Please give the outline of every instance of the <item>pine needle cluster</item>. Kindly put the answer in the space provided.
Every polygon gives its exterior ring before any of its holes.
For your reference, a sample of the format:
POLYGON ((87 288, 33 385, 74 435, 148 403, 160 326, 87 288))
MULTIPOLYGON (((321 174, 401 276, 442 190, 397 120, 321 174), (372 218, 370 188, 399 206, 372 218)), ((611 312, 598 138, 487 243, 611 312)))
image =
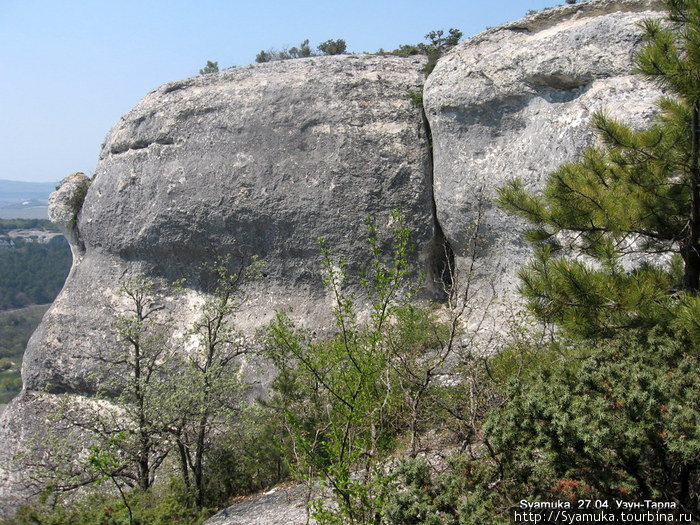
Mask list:
POLYGON ((551 321, 572 333, 586 337, 612 334, 620 329, 656 325, 678 317, 677 307, 697 309, 696 298, 700 285, 700 0, 666 0, 667 21, 647 20, 640 25, 644 31, 643 45, 635 57, 635 72, 659 85, 667 95, 657 101, 658 115, 647 129, 636 129, 599 111, 593 116, 592 125, 600 140, 599 145, 588 150, 576 161, 565 164, 550 175, 542 192, 536 195, 529 193, 521 180, 512 180, 499 190, 497 203, 531 223, 525 237, 535 248, 535 258, 521 273, 523 294, 537 317, 551 321))

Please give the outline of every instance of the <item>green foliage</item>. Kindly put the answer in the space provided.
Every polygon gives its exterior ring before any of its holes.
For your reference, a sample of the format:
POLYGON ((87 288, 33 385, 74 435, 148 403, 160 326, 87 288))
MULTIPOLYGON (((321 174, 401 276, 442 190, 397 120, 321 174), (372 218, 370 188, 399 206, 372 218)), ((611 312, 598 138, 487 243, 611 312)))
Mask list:
MULTIPOLYGON (((700 48, 700 1, 673 0, 667 3, 672 24, 645 23, 646 43, 637 58, 639 72, 658 80, 672 97, 659 101, 660 116, 648 130, 634 130, 599 113, 593 119, 604 146, 587 151, 578 162, 567 164, 551 175, 541 195, 530 195, 522 182, 513 181, 499 191, 499 203, 532 223, 527 239, 536 246, 536 256, 522 273, 522 292, 537 318, 555 324, 555 333, 517 340, 486 363, 486 378, 498 391, 499 402, 486 414, 478 445, 437 476, 424 462, 403 464, 385 496, 384 517, 396 523, 505 523, 510 521, 514 500, 548 501, 584 498, 632 501, 650 499, 673 501, 697 520, 700 473, 699 369, 697 344, 700 310, 696 278, 698 178, 698 52, 700 48), (623 258, 642 252, 646 261, 632 266, 623 258)), ((452 394, 459 392, 461 384, 447 390, 452 394)))
POLYGON ((46 219, 0 219, 0 235, 6 235, 11 230, 34 230, 56 232, 60 231, 58 227, 46 219))
POLYGON ((279 313, 270 328, 265 353, 280 373, 273 385, 274 396, 270 403, 282 416, 296 455, 292 464, 293 472, 300 479, 320 479, 333 495, 335 509, 322 499, 314 503, 314 516, 321 523, 364 523, 372 521, 383 505, 381 487, 388 479, 381 464, 395 447, 399 433, 414 426, 425 383, 418 361, 424 357, 426 349, 439 346, 439 332, 434 321, 426 311, 410 306, 411 295, 401 295, 411 268, 407 262, 412 249, 409 232, 399 212, 393 212, 392 217, 391 255, 386 257, 375 224, 370 220, 367 228, 371 257, 361 279, 363 289, 371 299, 372 308, 366 321, 360 322, 354 297, 343 289, 348 277, 343 260, 336 260, 322 240, 321 245, 325 284, 334 300, 333 312, 337 329, 336 335, 319 340, 295 326, 287 315, 279 313))
POLYGON ((41 320, 48 308, 47 304, 39 306, 32 306, 7 312, 0 312, 0 403, 7 403, 20 391, 22 384, 20 372, 22 358, 27 342, 41 320))
POLYGON ((423 458, 408 458, 401 460, 396 469, 396 476, 393 482, 384 489, 388 492, 387 500, 382 512, 382 522, 393 525, 416 524, 453 525, 462 524, 473 525, 511 523, 507 516, 500 517, 495 511, 492 500, 494 492, 480 485, 484 463, 458 454, 449 458, 438 471, 423 458))
POLYGON ((432 31, 425 35, 425 39, 430 43, 421 43, 414 45, 405 44, 392 51, 391 54, 404 57, 420 54, 428 56, 428 62, 423 70, 426 76, 432 72, 439 58, 456 45, 464 34, 459 29, 451 28, 446 36, 443 30, 432 31))
POLYGON ((29 242, 19 239, 15 239, 13 247, 0 247, 0 309, 20 308, 32 304, 47 304, 53 301, 62 287, 72 264, 72 257, 68 243, 62 239, 44 244, 29 242))
POLYGON ((288 459, 291 454, 281 419, 271 410, 262 406, 253 405, 245 408, 237 416, 213 441, 208 457, 207 475, 205 479, 205 492, 208 504, 220 505, 233 496, 251 493, 268 488, 284 480, 289 476, 288 459))
MULTIPOLYGON (((312 49, 307 38, 298 47, 294 46, 288 49, 285 48, 280 50, 272 49, 262 50, 256 55, 255 60, 258 63, 309 57, 318 55, 312 49)), ((333 55, 344 54, 347 48, 346 43, 342 38, 336 40, 330 39, 317 46, 318 51, 324 55, 333 55)))
POLYGON ((671 24, 645 21, 645 44, 637 55, 637 71, 661 84, 669 94, 658 102, 659 114, 652 126, 639 131, 598 113, 592 120, 604 146, 588 150, 579 161, 566 164, 550 175, 541 195, 530 195, 521 181, 512 181, 499 190, 499 203, 532 223, 526 237, 536 248, 535 258, 521 273, 521 291, 537 318, 554 324, 557 329, 550 344, 511 349, 492 361, 502 380, 504 404, 489 414, 484 427, 485 442, 489 445, 491 472, 482 475, 483 486, 498 485, 490 500, 493 511, 507 517, 508 502, 515 498, 547 500, 577 498, 674 501, 696 519, 700 486, 700 441, 697 398, 700 372, 696 342, 700 320, 699 276, 700 272, 699 158, 700 144, 698 71, 700 67, 700 3, 696 0, 671 0, 666 3, 671 24), (633 266, 627 257, 643 253, 644 261, 633 266))
POLYGON ((124 283, 121 288, 119 304, 114 307, 115 320, 112 329, 118 344, 113 347, 109 344, 97 349, 95 358, 110 374, 95 379, 98 388, 92 400, 67 395, 62 398, 51 417, 53 425, 62 432, 50 439, 34 443, 33 456, 46 459, 34 464, 30 453, 26 470, 34 479, 41 480, 58 491, 68 491, 88 484, 108 481, 119 491, 126 506, 125 490, 135 486, 147 491, 153 484, 158 470, 169 453, 170 445, 166 431, 173 417, 164 402, 172 389, 173 373, 178 364, 167 340, 171 327, 153 283, 140 275, 124 283), (91 447, 87 456, 80 447, 91 447), (75 440, 76 433, 81 434, 81 440, 75 440))
POLYGON ((214 61, 207 61, 205 67, 199 70, 199 75, 204 75, 211 74, 219 72, 218 62, 214 61))
POLYGON ((243 280, 257 278, 261 266, 254 261, 251 265, 243 262, 232 272, 229 259, 220 259, 204 268, 212 285, 207 299, 201 308, 198 317, 187 332, 187 339, 194 345, 178 368, 178 377, 168 401, 164 402, 166 411, 171 411, 169 430, 179 455, 179 467, 184 486, 191 490, 197 507, 202 509, 207 499, 206 487, 209 481, 206 469, 210 454, 213 449, 212 437, 233 423, 234 418, 239 414, 243 387, 238 377, 239 365, 238 358, 249 351, 250 343, 235 327, 232 320, 233 316, 245 299, 241 292, 240 285, 243 280))
MULTIPOLYGON (((120 497, 114 495, 103 489, 73 501, 61 503, 39 502, 32 505, 22 506, 14 517, 2 522, 5 525, 129 525, 130 516, 120 497)), ((191 499, 177 480, 171 480, 146 491, 133 491, 127 494, 129 508, 132 510, 131 522, 152 525, 200 525, 212 511, 196 511, 191 503, 191 499)))
MULTIPOLYGON (((309 57, 318 55, 312 49, 307 38, 298 47, 294 46, 288 49, 285 48, 280 50, 273 49, 261 50, 256 56, 255 61, 258 63, 309 57)), ((316 48, 323 54, 328 55, 332 55, 345 53, 346 47, 345 40, 339 39, 337 40, 329 40, 321 44, 316 48)))
POLYGON ((20 376, 19 367, 15 364, 12 369, 0 372, 0 403, 6 404, 18 394, 22 386, 22 380, 20 376))
POLYGON ((317 48, 322 54, 327 55, 335 55, 344 54, 346 51, 346 44, 345 40, 341 39, 334 40, 330 39, 318 45, 317 48))
POLYGON ((309 40, 307 39, 302 42, 298 48, 294 46, 287 51, 291 59, 292 58, 305 58, 313 55, 309 44, 309 40))
MULTIPOLYGON (((112 328, 119 346, 98 348, 96 359, 110 369, 92 400, 66 394, 51 418, 58 432, 31 443, 32 451, 18 458, 30 483, 47 487, 47 504, 54 505, 60 495, 78 488, 106 484, 107 489, 120 493, 121 506, 132 524, 140 521, 140 499, 162 489, 162 483, 153 484, 167 472, 179 473, 178 483, 186 497, 178 508, 189 506, 202 510, 209 505, 221 505, 230 497, 266 487, 280 480, 289 473, 283 456, 284 442, 279 440, 279 419, 268 418, 265 408, 243 410, 245 392, 239 379, 239 357, 248 351, 249 343, 236 329, 232 321, 234 314, 245 300, 239 285, 244 280, 258 277, 261 265, 242 261, 235 269, 228 259, 221 259, 202 269, 201 282, 207 297, 194 316, 194 322, 183 330, 181 337, 173 337, 175 327, 156 283, 139 275, 122 284, 119 298, 114 304, 115 321, 112 328), (179 351, 174 344, 177 340, 188 346, 187 351, 179 351)), ((78 522, 83 499, 78 498, 75 506, 67 506, 62 512, 66 522, 78 522)), ((117 510, 108 517, 118 524, 123 521, 123 511, 117 510)), ((176 288, 181 289, 185 283, 177 282, 176 288)))
POLYGON ((266 50, 262 50, 256 55, 255 59, 256 63, 265 63, 274 60, 273 50, 264 51, 266 50))
POLYGON ((383 509, 383 516, 387 524, 424 524, 428 525, 457 524, 455 516, 455 493, 447 490, 441 480, 434 480, 432 467, 423 459, 405 459, 398 466, 396 472, 397 476, 393 486, 389 489, 390 495, 383 509))
POLYGON ((419 108, 423 108, 423 92, 421 91, 409 91, 408 96, 407 94, 408 97, 415 106, 419 108))

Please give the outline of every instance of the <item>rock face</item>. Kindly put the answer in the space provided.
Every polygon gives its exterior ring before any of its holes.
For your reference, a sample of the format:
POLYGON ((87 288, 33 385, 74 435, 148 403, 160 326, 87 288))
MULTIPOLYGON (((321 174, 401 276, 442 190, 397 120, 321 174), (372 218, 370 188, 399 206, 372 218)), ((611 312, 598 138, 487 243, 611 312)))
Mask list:
POLYGON ((465 272, 470 259, 468 227, 481 216, 480 283, 508 293, 515 288, 517 269, 529 253, 518 235, 522 225, 489 204, 495 188, 517 175, 535 189, 551 169, 575 157, 594 140, 588 124, 592 112, 602 108, 641 125, 653 115, 658 91, 629 74, 641 19, 659 14, 647 0, 601 0, 553 9, 479 35, 460 45, 440 61, 425 86, 424 101, 433 139, 434 185, 428 134, 421 113, 406 96, 421 89, 423 59, 361 56, 310 58, 240 68, 164 85, 148 95, 109 132, 95 176, 83 201, 76 198, 87 181, 72 178, 52 198, 52 216, 62 223, 74 247, 75 263, 66 285, 28 345, 23 366, 24 392, 6 408, 0 420, 0 509, 9 507, 21 492, 21 472, 13 471, 12 458, 34 436, 41 436, 53 400, 67 393, 90 394, 108 371, 101 370, 95 353, 116 343, 111 330, 119 285, 137 273, 155 279, 175 320, 191 321, 207 283, 200 265, 218 255, 257 256, 265 265, 263 278, 246 286, 248 300, 237 321, 250 332, 270 319, 276 308, 293 308, 293 316, 315 326, 329 326, 331 300, 320 281, 317 238, 322 236, 353 271, 367 259, 362 238, 365 215, 374 215, 381 230, 388 226, 390 209, 401 207, 420 249, 412 261, 416 272, 426 273, 425 294, 437 296, 436 271, 443 263, 442 230, 456 254, 459 267, 465 272), (169 283, 186 278, 187 294, 172 294, 169 283))
POLYGON ((321 280, 318 238, 323 237, 338 257, 345 257, 351 273, 366 262, 365 217, 371 215, 384 230, 393 208, 402 208, 419 249, 412 262, 416 271, 429 274, 436 245, 429 144, 421 110, 410 102, 408 93, 422 90, 424 57, 340 56, 294 60, 244 67, 164 85, 148 95, 112 129, 103 145, 95 179, 88 188, 85 176, 71 175, 51 198, 51 217, 62 225, 74 248, 74 265, 64 289, 29 342, 23 366, 24 393, 5 410, 0 427, 0 498, 11 498, 16 491, 16 476, 10 480, 10 458, 33 433, 39 432, 51 407, 42 405, 33 392, 90 394, 110 374, 97 358, 99 352, 116 344, 112 330, 120 285, 137 273, 155 280, 173 317, 188 325, 197 311, 191 306, 201 299, 207 283, 200 265, 222 254, 242 258, 256 256, 264 265, 262 278, 246 285, 248 299, 238 321, 241 328, 250 332, 270 320, 277 308, 293 308, 292 316, 317 326, 332 326, 330 315, 332 301, 321 280), (173 294, 168 283, 185 278, 187 294, 173 294))
POLYGON ((459 45, 439 62, 426 83, 424 98, 433 138, 434 156, 434 189, 438 220, 457 257, 457 266, 465 274, 474 253, 469 247, 474 223, 480 221, 481 249, 476 252, 478 259, 478 284, 489 289, 492 283, 497 292, 508 297, 517 285, 517 270, 530 255, 521 235, 523 225, 490 203, 496 190, 509 178, 519 177, 532 189, 539 188, 546 175, 564 162, 575 160, 580 153, 595 141, 589 125, 592 112, 603 109, 627 122, 643 125, 654 113, 653 103, 660 93, 653 86, 630 74, 634 50, 640 39, 639 21, 660 15, 654 2, 601 0, 547 10, 513 23, 484 32, 459 45))

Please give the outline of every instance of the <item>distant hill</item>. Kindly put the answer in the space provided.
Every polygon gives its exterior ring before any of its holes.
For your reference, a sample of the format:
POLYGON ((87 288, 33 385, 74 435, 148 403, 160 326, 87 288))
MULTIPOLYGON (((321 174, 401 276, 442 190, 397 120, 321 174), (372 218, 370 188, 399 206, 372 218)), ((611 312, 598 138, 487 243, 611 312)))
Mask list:
POLYGON ((57 182, 48 182, 40 183, 4 180, 0 179, 0 218, 47 218, 47 210, 48 198, 51 192, 56 188, 57 182))

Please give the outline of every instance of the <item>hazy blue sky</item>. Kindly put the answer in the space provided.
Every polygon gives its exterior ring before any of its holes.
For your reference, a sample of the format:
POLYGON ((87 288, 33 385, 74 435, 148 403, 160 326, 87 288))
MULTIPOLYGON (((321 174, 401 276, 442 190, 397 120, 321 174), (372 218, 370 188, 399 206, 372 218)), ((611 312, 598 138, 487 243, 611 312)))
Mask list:
POLYGON ((539 9, 564 3, 556 0, 411 0, 339 1, 157 0, 74 1, 70 0, 0 0, 0 156, 0 179, 35 181, 56 181, 74 171, 93 173, 101 143, 110 127, 147 92, 165 82, 195 75, 208 59, 218 61, 220 68, 251 63, 260 49, 290 47, 309 37, 313 46, 329 38, 344 38, 352 52, 394 48, 403 43, 418 43, 429 30, 457 27, 468 37, 486 28, 522 17, 530 9, 539 9))

